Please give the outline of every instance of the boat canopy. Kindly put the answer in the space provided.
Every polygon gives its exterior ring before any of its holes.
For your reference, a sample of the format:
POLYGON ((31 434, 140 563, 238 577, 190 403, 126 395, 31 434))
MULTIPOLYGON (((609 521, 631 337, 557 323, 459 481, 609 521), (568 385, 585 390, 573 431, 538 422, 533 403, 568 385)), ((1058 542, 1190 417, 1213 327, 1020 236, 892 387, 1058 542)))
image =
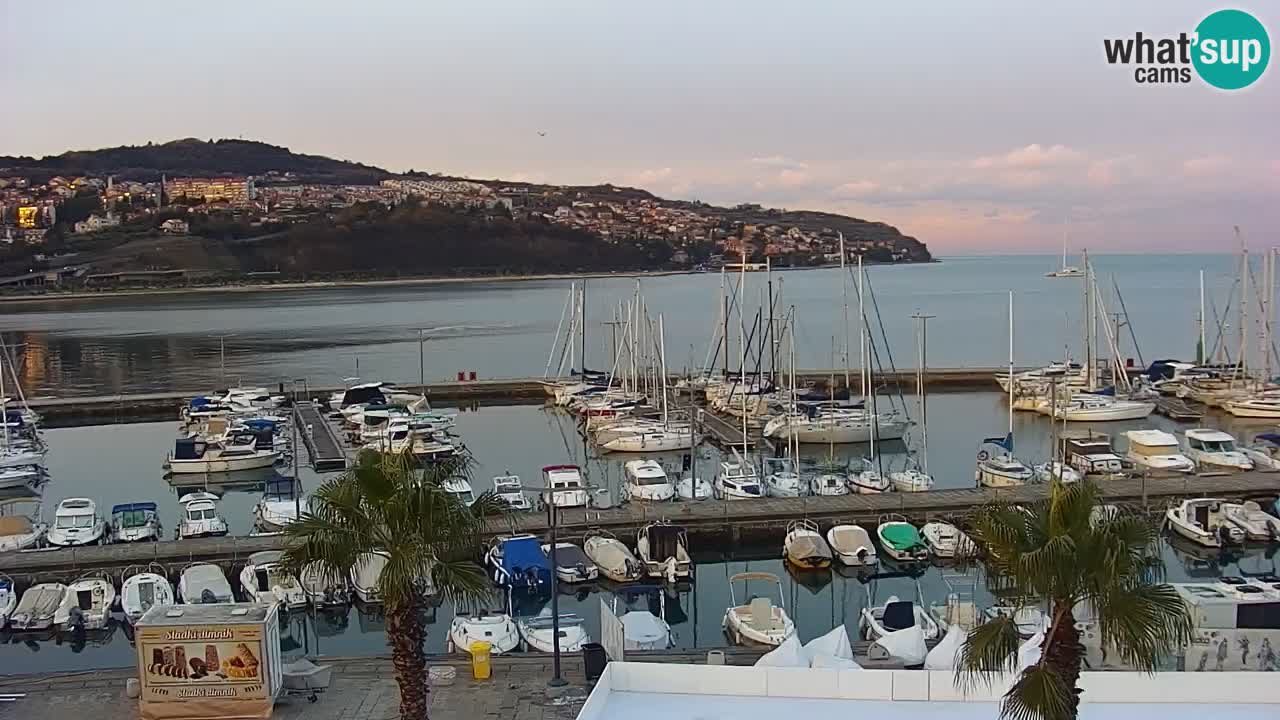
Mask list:
POLYGON ((684 531, 682 527, 670 525, 652 525, 648 529, 649 554, 652 559, 662 563, 670 558, 678 557, 678 550, 683 543, 684 531))
POLYGON ((343 407, 358 404, 383 404, 387 401, 381 390, 382 383, 371 383, 353 387, 345 391, 341 403, 343 407))
POLYGON ((194 460, 202 457, 207 446, 205 442, 197 438, 191 437, 187 438, 178 438, 175 443, 174 459, 181 460, 194 460))
POLYGON ((524 536, 507 539, 502 544, 502 567, 512 577, 522 577, 531 571, 536 575, 550 574, 550 566, 548 558, 542 550, 539 540, 532 536, 524 536))
POLYGON ((113 505, 111 511, 113 515, 131 511, 156 512, 158 505, 154 502, 139 502, 137 503, 129 503, 113 505))
POLYGON ((243 425, 247 428, 254 431, 269 430, 273 430, 278 426, 275 421, 262 418, 254 418, 243 421, 243 425))
POLYGON ((821 402, 842 401, 849 400, 851 396, 850 391, 847 387, 843 387, 833 390, 815 387, 797 393, 796 398, 797 402, 821 402))
POLYGON ((908 524, 892 524, 883 528, 880 534, 884 540, 898 550, 906 550, 921 544, 920 535, 914 527, 908 524))
POLYGON ((1280 446, 1280 433, 1264 433, 1256 436, 1255 439, 1261 441, 1269 443, 1273 445, 1280 446))

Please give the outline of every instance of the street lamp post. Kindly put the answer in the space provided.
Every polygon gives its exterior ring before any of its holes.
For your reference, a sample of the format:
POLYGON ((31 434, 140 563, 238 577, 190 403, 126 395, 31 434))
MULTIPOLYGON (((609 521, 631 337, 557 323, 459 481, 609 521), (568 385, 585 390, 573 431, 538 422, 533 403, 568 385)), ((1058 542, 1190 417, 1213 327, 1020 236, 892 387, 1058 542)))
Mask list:
POLYGON ((551 592, 553 643, 553 677, 547 682, 548 688, 561 688, 567 684, 561 675, 560 627, 558 602, 557 543, 558 508, 555 501, 555 493, 551 491, 548 495, 548 510, 550 533, 551 592))

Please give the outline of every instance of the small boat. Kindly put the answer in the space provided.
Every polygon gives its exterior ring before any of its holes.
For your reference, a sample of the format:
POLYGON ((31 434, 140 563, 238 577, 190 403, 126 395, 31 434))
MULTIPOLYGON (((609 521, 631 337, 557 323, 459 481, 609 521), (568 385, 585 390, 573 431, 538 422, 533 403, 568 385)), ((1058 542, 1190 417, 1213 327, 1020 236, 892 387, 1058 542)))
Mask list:
POLYGON ((939 521, 933 521, 925 524, 921 530, 921 534, 928 549, 933 556, 942 559, 948 559, 970 554, 975 548, 971 539, 954 525, 950 523, 939 521))
POLYGON ((311 562, 303 568, 299 580, 308 601, 314 608, 345 608, 350 600, 350 584, 347 574, 329 571, 319 562, 311 562))
MULTIPOLYGON (((599 570, 595 564, 586 554, 582 548, 570 542, 556 542, 554 562, 557 578, 562 582, 573 584, 594 581, 598 576, 599 570)), ((550 561, 552 554, 552 546, 548 543, 540 546, 550 561)))
POLYGON ((912 562, 928 560, 928 549, 915 526, 899 515, 882 516, 875 532, 887 556, 896 561, 903 562, 912 562))
POLYGON ((918 626, 923 632, 925 640, 938 640, 941 636, 940 627, 931 615, 914 602, 901 600, 896 596, 890 596, 883 605, 874 606, 869 599, 867 606, 862 609, 859 626, 863 639, 874 642, 891 633, 918 626))
POLYGON ((1242 447, 1241 451, 1253 462, 1255 469, 1266 472, 1280 471, 1280 433, 1264 433, 1256 436, 1253 446, 1242 447))
POLYGON ((170 473, 177 474, 197 473, 201 474, 233 472, 271 467, 281 458, 281 453, 274 448, 273 439, 268 438, 272 445, 262 448, 258 434, 251 432, 236 432, 224 441, 212 442, 199 438, 180 438, 176 440, 174 451, 166 458, 165 467, 170 473))
POLYGON ((141 502, 113 505, 111 512, 112 517, 110 534, 111 542, 159 541, 162 530, 158 515, 156 502, 141 502))
POLYGON ((794 623, 785 611, 781 581, 776 575, 760 572, 748 572, 733 575, 729 580, 731 603, 727 609, 722 624, 732 643, 736 645, 752 644, 777 647, 796 632, 794 623), (736 583, 746 584, 752 581, 761 581, 776 586, 779 605, 774 605, 772 599, 766 596, 743 595, 750 598, 747 604, 741 605, 737 603, 736 583))
POLYGON ((231 603, 235 601, 231 586, 223 572, 217 565, 205 563, 198 563, 187 566, 181 573, 178 584, 178 600, 185 604, 220 604, 231 603))
POLYGON ((544 481, 544 488, 540 496, 540 502, 544 505, 554 504, 557 508, 567 508, 586 507, 588 503, 588 493, 579 467, 572 465, 545 466, 542 470, 544 481))
POLYGON ((0 490, 24 487, 35 487, 43 484, 48 477, 47 470, 40 465, 20 465, 0 468, 0 490))
POLYGON ((301 505, 301 499, 297 493, 298 484, 293 477, 268 482, 262 498, 255 504, 253 511, 253 525, 259 531, 269 533, 282 532, 287 525, 297 521, 301 505))
POLYGON ((62 604, 67 593, 67 586, 60 583, 41 583, 30 587, 22 595, 9 619, 9 628, 16 632, 39 631, 45 630, 53 626, 55 616, 62 604))
POLYGON ((517 622, 519 633, 527 649, 540 652, 552 653, 555 649, 555 639, 554 628, 558 623, 559 631, 559 649, 561 653, 576 653, 581 651, 583 645, 591 641, 586 629, 584 618, 575 614, 560 614, 557 624, 548 609, 544 609, 538 616, 521 618, 517 622))
POLYGON ((382 600, 382 593, 378 586, 379 579, 384 568, 389 561, 389 556, 382 552, 373 552, 359 554, 349 573, 350 583, 359 602, 372 605, 380 604, 382 600))
POLYGON ((1126 453, 1126 458, 1132 462, 1138 471, 1155 476, 1170 476, 1190 473, 1195 470, 1195 464, 1181 452, 1175 435, 1159 430, 1138 430, 1125 432, 1129 444, 1126 453))
POLYGON ((850 494, 850 489, 848 483, 848 477, 843 468, 832 465, 827 465, 809 479, 810 494, 819 497, 836 497, 850 494))
POLYGON ((499 655, 510 652, 518 648, 520 643, 520 634, 517 626, 509 614, 483 611, 475 613, 458 613, 452 620, 449 633, 449 651, 470 654, 472 645, 478 642, 490 644, 489 652, 493 655, 499 655))
POLYGON ((629 500, 650 501, 669 501, 675 497, 675 488, 668 478, 666 472, 659 463, 653 460, 631 460, 623 464, 624 480, 622 487, 623 497, 629 500))
POLYGON ((69 585, 53 621, 59 628, 69 630, 82 623, 85 630, 97 630, 107 626, 112 608, 116 605, 117 594, 113 582, 107 577, 95 574, 83 576, 69 585))
POLYGON ((1048 483, 1056 479, 1063 483, 1069 484, 1081 481, 1081 475, 1075 468, 1059 461, 1053 461, 1036 465, 1033 469, 1035 474, 1035 479, 1039 482, 1048 483))
POLYGON ((260 551, 250 555, 239 576, 241 588, 246 598, 258 603, 280 603, 290 609, 304 608, 307 604, 307 597, 298 579, 281 566, 282 551, 260 551))
POLYGON ((1011 618, 1017 628, 1018 634, 1023 640, 1047 629, 1047 616, 1041 609, 1033 607, 992 606, 984 610, 984 615, 989 620, 1002 616, 1011 618))
POLYGON ((1064 231, 1063 242, 1062 263, 1060 269, 1054 270, 1046 273, 1045 277, 1050 278, 1080 278, 1085 277, 1086 273, 1081 269, 1077 267, 1068 265, 1067 254, 1067 236, 1064 231))
POLYGON ((1057 404, 1054 409, 1056 418, 1072 422, 1104 422, 1145 419, 1157 408, 1155 402, 1118 399, 1110 396, 1087 394, 1079 394, 1065 402, 1057 404))
POLYGON ((1220 507, 1223 517, 1230 523, 1244 531, 1247 540, 1260 541, 1275 541, 1280 540, 1280 519, 1263 511, 1258 503, 1253 501, 1246 501, 1242 503, 1223 502, 1220 507))
POLYGON ((796 468, 793 460, 789 457, 771 457, 764 460, 765 478, 764 482, 766 493, 769 497, 798 497, 804 493, 804 484, 796 468))
POLYGON ((888 478, 895 490, 899 492, 923 492, 931 490, 934 485, 934 478, 913 461, 903 470, 889 473, 888 478))
POLYGON ((861 468, 849 472, 847 480, 849 488, 854 492, 860 494, 876 494, 890 491, 894 489, 892 482, 879 471, 871 459, 863 458, 861 462, 861 468))
POLYGON ((441 486, 445 493, 449 495, 465 506, 471 506, 475 501, 475 496, 470 482, 464 477, 455 476, 445 479, 441 486))
POLYGON ((981 486, 998 488, 1022 485, 1033 479, 1035 473, 1020 460, 1008 453, 983 458, 980 453, 977 474, 977 481, 981 486))
POLYGON ((671 425, 630 434, 620 435, 602 444, 602 449, 618 452, 668 452, 690 449, 693 445, 693 429, 687 425, 680 426, 671 425))
POLYGON ((829 529, 826 536, 827 542, 835 557, 841 564, 852 567, 873 567, 878 565, 878 557, 869 533, 863 528, 855 524, 838 524, 829 529))
POLYGON ((692 577, 693 564, 688 552, 688 540, 684 528, 664 522, 651 523, 641 528, 637 535, 637 552, 649 576, 664 579, 672 583, 692 577))
POLYGON ((1256 419, 1280 419, 1280 398, 1269 396, 1240 397, 1223 401, 1223 408, 1230 414, 1236 417, 1256 419))
POLYGON ((816 523, 808 520, 798 520, 788 524, 783 545, 783 554, 787 561, 799 569, 820 569, 829 567, 832 560, 832 551, 823 538, 816 523))
POLYGON ((493 484, 494 492, 498 498, 504 501, 512 511, 522 512, 534 510, 533 505, 524 491, 521 479, 517 476, 509 473, 505 475, 493 477, 493 484))
POLYGON ((27 496, 0 500, 0 552, 23 550, 35 547, 41 543, 46 535, 49 526, 39 519, 40 498, 36 496, 27 496), (21 504, 31 504, 31 509, 24 512, 17 507, 21 504))
POLYGON ((1202 546, 1216 548, 1226 545, 1243 543, 1247 537, 1245 531, 1228 520, 1223 510, 1224 501, 1213 498, 1186 499, 1166 511, 1166 519, 1171 529, 1177 534, 1202 546))
POLYGON ((1185 455, 1202 470, 1235 472, 1253 470, 1253 462, 1237 448, 1235 438, 1228 434, 1217 430, 1199 428, 1187 430, 1184 435, 1186 442, 1185 455))
POLYGON ((123 579, 120 595, 121 606, 127 621, 131 624, 135 623, 153 606, 166 606, 176 604, 174 587, 162 573, 163 569, 157 565, 144 570, 140 568, 127 568, 122 574, 123 579))
POLYGON ((666 595, 662 587, 654 585, 634 585, 619 589, 614 598, 613 609, 616 616, 618 609, 618 599, 622 600, 627 610, 620 618, 623 626, 624 642, 624 649, 629 651, 666 650, 672 646, 671 629, 665 618, 666 595), (631 603, 641 601, 646 605, 640 608, 630 608, 631 603), (658 610, 657 614, 652 613, 651 608, 656 604, 658 610))
POLYGON ((7 624, 10 617, 14 612, 18 604, 19 594, 12 579, 7 575, 0 573, 0 630, 3 630, 7 624))
POLYGON ((631 582, 639 579, 645 575, 645 565, 630 550, 627 546, 607 531, 594 530, 588 532, 584 540, 584 549, 587 555, 596 565, 601 573, 607 578, 616 582, 631 582))
POLYGON ((715 491, 711 483, 701 478, 695 478, 690 476, 679 479, 675 483, 676 496, 682 500, 706 500, 714 497, 715 491))
POLYGON ((720 462, 720 471, 714 482, 715 493, 720 499, 731 500, 758 499, 764 497, 764 491, 758 474, 754 466, 744 460, 736 449, 733 452, 733 459, 720 462))
POLYGON ((61 501, 55 510, 54 523, 48 530, 45 539, 48 544, 62 547, 79 546, 104 543, 106 539, 106 524, 96 511, 96 502, 87 498, 69 498, 61 501))
POLYGON ((484 558, 485 564, 489 567, 492 580, 500 587, 516 590, 536 592, 550 587, 552 571, 549 560, 538 539, 529 533, 511 536, 494 538, 484 558))
POLYGON ((196 492, 182 495, 178 501, 182 509, 181 518, 177 531, 178 539, 215 536, 225 536, 228 532, 228 524, 217 508, 218 496, 207 492, 196 492))

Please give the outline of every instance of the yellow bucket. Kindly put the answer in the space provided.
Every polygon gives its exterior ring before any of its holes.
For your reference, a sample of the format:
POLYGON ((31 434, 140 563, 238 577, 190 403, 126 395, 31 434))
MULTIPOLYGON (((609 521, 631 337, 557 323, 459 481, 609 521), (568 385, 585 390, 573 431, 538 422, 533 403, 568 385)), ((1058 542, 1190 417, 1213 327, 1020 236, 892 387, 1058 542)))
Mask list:
POLYGON ((483 641, 476 641, 471 644, 469 649, 472 657, 472 662, 473 678, 478 680, 489 679, 491 675, 491 643, 483 641))

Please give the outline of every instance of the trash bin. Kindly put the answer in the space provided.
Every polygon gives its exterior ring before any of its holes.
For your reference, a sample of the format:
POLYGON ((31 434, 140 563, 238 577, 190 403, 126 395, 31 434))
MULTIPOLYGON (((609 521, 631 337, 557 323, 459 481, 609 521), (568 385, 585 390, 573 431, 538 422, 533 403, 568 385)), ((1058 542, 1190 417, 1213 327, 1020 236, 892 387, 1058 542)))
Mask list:
POLYGON ((489 679, 491 675, 491 643, 483 641, 477 641, 470 644, 470 649, 472 664, 473 678, 478 680, 489 679))
POLYGON ((608 662, 608 658, 603 645, 596 643, 585 643, 582 648, 585 677, 587 682, 594 682, 600 678, 608 662))

